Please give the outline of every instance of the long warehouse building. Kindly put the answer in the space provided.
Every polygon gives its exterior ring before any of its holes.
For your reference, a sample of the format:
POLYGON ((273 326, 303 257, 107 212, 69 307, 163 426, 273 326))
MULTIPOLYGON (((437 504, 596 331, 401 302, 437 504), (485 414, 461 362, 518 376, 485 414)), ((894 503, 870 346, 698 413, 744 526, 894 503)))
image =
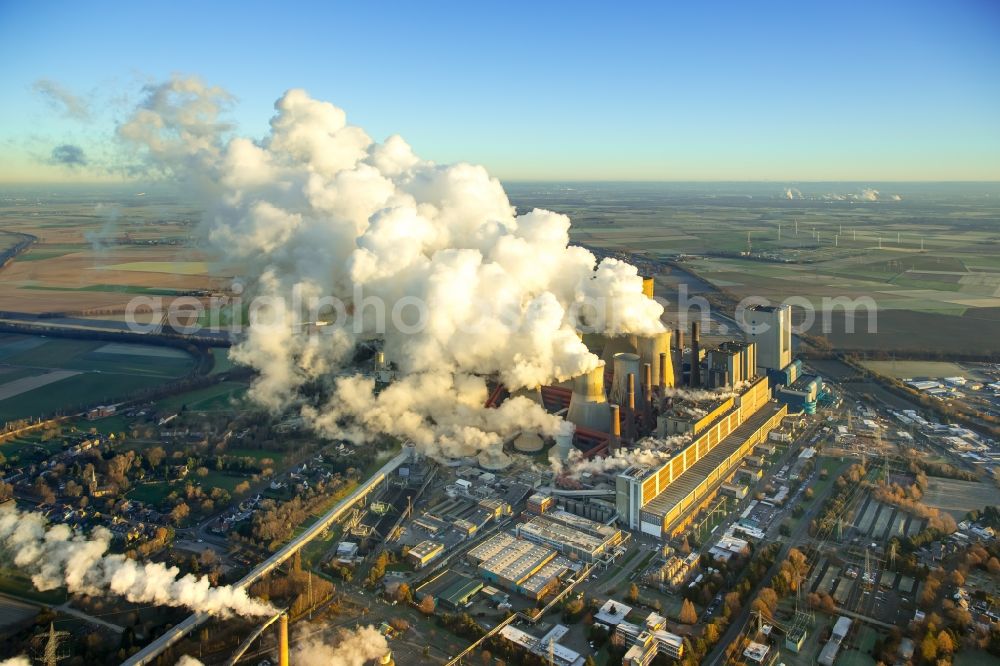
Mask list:
POLYGON ((715 418, 709 423, 699 423, 694 432, 695 439, 675 456, 660 466, 634 466, 626 469, 616 478, 616 503, 621 520, 630 528, 657 537, 666 537, 687 511, 695 507, 713 488, 735 472, 743 458, 778 425, 787 413, 787 406, 770 400, 770 386, 767 376, 753 381, 747 389, 733 399, 724 401, 724 409, 710 412, 715 418))

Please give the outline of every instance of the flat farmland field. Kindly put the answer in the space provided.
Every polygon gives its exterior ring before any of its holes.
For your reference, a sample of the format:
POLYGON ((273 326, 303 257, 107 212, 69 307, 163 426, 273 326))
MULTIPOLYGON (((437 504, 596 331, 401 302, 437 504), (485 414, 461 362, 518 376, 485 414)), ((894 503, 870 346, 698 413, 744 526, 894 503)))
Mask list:
POLYGON ((982 482, 975 482, 929 477, 928 487, 923 498, 923 503, 949 513, 959 520, 967 512, 974 509, 981 509, 988 506, 997 504, 997 498, 1000 491, 995 485, 982 482))
POLYGON ((72 412, 95 402, 112 402, 132 396, 137 392, 189 374, 195 368, 195 361, 190 355, 178 350, 147 345, 109 344, 103 342, 0 334, 0 422, 40 415, 72 412))
MULTIPOLYGON (((967 353, 971 349, 1000 355, 1000 185, 815 183, 787 185, 756 183, 510 183, 507 189, 520 212, 539 206, 571 216, 571 241, 593 248, 624 252, 652 262, 672 259, 739 300, 751 296, 778 303, 793 297, 809 303, 816 318, 808 333, 825 337, 838 349, 967 353), (853 315, 844 313, 844 302, 862 303, 853 315), (994 347, 982 350, 984 340, 991 341, 994 347), (873 188, 862 198, 863 188, 873 188)), ((796 322, 803 321, 804 310, 794 304, 796 322)), ((677 293, 660 293, 675 302, 677 293)))
POLYGON ((976 373, 956 363, 928 361, 864 361, 862 365, 881 375, 904 379, 923 377, 941 378, 946 377, 963 377, 967 379, 978 379, 976 373))
MULTIPOLYGON (((235 271, 206 263, 194 235, 201 213, 173 194, 141 193, 127 187, 66 188, 54 193, 45 188, 25 188, 0 200, 0 229, 35 235, 39 240, 5 267, 0 285, 0 310, 35 313, 46 312, 82 313, 93 310, 122 310, 133 296, 142 295, 171 297, 192 292, 224 288, 235 271)), ((16 236, 0 232, 0 250, 16 236)))

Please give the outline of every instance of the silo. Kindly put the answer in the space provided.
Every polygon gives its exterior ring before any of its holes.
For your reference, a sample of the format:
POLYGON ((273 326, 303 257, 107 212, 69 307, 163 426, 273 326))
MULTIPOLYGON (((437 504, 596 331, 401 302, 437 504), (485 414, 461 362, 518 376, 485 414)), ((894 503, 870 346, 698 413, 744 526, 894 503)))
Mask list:
MULTIPOLYGON (((634 378, 633 381, 638 380, 640 369, 640 358, 637 354, 627 353, 619 353, 614 356, 614 368, 610 398, 614 402, 620 405, 625 405, 627 401, 627 376, 631 374, 634 378)), ((637 401, 642 401, 644 397, 641 394, 636 396, 637 401)))
POLYGON ((604 363, 600 361, 597 366, 589 372, 574 378, 573 383, 573 390, 566 418, 573 424, 607 433, 610 425, 610 411, 604 391, 604 363))
MULTIPOLYGON (((637 342, 640 364, 650 364, 652 369, 652 385, 661 385, 660 376, 660 355, 666 353, 669 362, 671 349, 671 332, 669 329, 664 332, 654 336, 638 338, 637 342)), ((673 368, 672 363, 668 362, 666 386, 674 386, 673 368)))

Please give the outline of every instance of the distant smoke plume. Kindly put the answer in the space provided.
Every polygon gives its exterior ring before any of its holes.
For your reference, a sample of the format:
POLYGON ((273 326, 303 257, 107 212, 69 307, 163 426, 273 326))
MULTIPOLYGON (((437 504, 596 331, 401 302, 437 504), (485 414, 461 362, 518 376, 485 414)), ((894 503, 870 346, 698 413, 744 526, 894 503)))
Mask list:
POLYGON ((72 167, 86 166, 88 162, 84 151, 81 147, 70 144, 63 144, 53 148, 50 157, 51 162, 55 164, 72 167))
POLYGON ((362 666, 385 655, 390 649, 384 636, 372 626, 366 626, 353 631, 341 630, 339 638, 333 646, 319 639, 309 639, 295 646, 289 661, 298 666, 362 666))
POLYGON ((880 193, 877 189, 869 188, 864 188, 859 197, 860 200, 865 201, 878 201, 880 193))
POLYGON ((38 590, 45 591, 65 586, 70 592, 98 596, 112 594, 121 596, 132 602, 182 607, 223 617, 234 615, 255 616, 272 615, 277 611, 268 604, 249 598, 244 590, 228 586, 212 587, 206 577, 196 577, 190 574, 179 578, 179 569, 159 563, 141 563, 119 554, 108 554, 112 533, 103 527, 97 527, 89 536, 64 524, 48 525, 40 514, 0 508, 0 556, 29 576, 38 590))
POLYGON ((802 199, 803 195, 801 191, 796 188, 785 188, 785 198, 789 200, 802 199))
POLYGON ((362 442, 381 432, 412 438, 441 455, 467 455, 497 444, 506 434, 530 429, 553 433, 560 425, 539 406, 518 402, 499 410, 484 410, 485 386, 480 376, 495 374, 511 390, 567 379, 594 368, 599 361, 576 336, 578 327, 611 335, 660 333, 662 306, 642 294, 642 280, 633 266, 614 259, 597 260, 588 250, 569 246, 568 217, 538 209, 517 216, 500 183, 481 167, 468 164, 438 165, 418 158, 399 135, 377 144, 359 127, 348 125, 343 110, 291 89, 277 103, 269 135, 258 141, 230 136, 219 114, 231 100, 225 92, 194 79, 176 79, 149 90, 146 101, 120 129, 120 135, 138 147, 151 169, 173 175, 204 196, 208 210, 204 230, 212 248, 228 263, 241 265, 252 279, 247 294, 267 302, 231 356, 260 372, 251 397, 277 412, 294 405, 323 432, 362 442), (361 377, 336 377, 358 343, 381 337, 387 358, 398 366, 400 377, 389 397, 375 397, 373 383, 361 377), (303 400, 303 386, 325 385, 331 397, 326 401, 303 400), (316 319, 337 324, 321 327, 316 335, 303 334, 316 319))
POLYGON ((68 117, 78 120, 89 120, 90 112, 86 103, 79 97, 72 93, 56 82, 46 79, 40 79, 34 83, 33 89, 53 107, 68 117))

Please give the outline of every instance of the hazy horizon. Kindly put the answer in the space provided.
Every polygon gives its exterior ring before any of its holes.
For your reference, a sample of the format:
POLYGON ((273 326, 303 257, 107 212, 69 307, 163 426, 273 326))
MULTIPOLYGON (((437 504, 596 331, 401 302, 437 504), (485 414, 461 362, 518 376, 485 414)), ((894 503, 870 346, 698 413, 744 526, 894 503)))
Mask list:
POLYGON ((143 105, 151 87, 175 77, 195 76, 220 92, 221 120, 234 136, 266 137, 276 99, 293 87, 343 109, 350 124, 365 128, 377 142, 399 132, 417 153, 437 163, 478 163, 504 181, 652 182, 1000 182, 1000 92, 994 78, 1000 67, 1000 10, 992 3, 969 0, 944 6, 927 3, 840 3, 838 13, 858 20, 833 22, 827 6, 785 2, 707 8, 694 6, 578 7, 573 12, 535 4, 499 13, 478 6, 459 13, 440 7, 313 7, 307 12, 268 13, 268 21, 221 3, 198 7, 197 20, 185 2, 155 8, 110 2, 102 12, 70 3, 52 5, 8 4, 0 8, 0 77, 7 99, 0 111, 0 183, 114 181, 135 167, 117 134, 124 118, 143 105))

